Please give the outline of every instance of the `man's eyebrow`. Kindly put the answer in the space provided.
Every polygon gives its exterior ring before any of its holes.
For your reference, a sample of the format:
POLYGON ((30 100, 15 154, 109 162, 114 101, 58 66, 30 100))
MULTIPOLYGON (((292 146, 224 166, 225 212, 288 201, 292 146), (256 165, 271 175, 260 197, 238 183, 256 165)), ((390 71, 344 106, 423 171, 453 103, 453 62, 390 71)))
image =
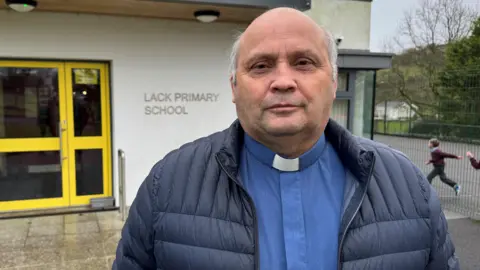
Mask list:
MULTIPOLYGON (((262 60, 275 60, 277 59, 279 54, 278 53, 270 52, 259 52, 248 55, 244 62, 244 66, 248 67, 254 63, 255 61, 262 60)), ((316 62, 321 62, 321 57, 314 51, 310 49, 298 49, 288 53, 288 58, 292 58, 307 57, 311 58, 316 62)))
POLYGON ((321 57, 311 49, 298 49, 300 50, 296 50, 290 53, 289 54, 289 58, 296 58, 304 56, 305 57, 309 57, 316 61, 320 61, 321 59, 321 57))
POLYGON ((256 53, 254 53, 248 56, 244 63, 247 65, 254 64, 251 62, 262 59, 265 60, 270 60, 278 58, 278 53, 260 52, 256 53))

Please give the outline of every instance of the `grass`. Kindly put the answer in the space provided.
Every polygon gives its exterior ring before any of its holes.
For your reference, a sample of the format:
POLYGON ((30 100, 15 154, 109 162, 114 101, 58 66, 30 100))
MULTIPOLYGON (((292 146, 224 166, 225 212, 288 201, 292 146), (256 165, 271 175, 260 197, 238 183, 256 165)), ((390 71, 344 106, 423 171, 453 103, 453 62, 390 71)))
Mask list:
POLYGON ((408 134, 409 132, 409 121, 399 120, 391 120, 387 121, 379 120, 375 120, 375 132, 379 133, 396 134, 408 134))

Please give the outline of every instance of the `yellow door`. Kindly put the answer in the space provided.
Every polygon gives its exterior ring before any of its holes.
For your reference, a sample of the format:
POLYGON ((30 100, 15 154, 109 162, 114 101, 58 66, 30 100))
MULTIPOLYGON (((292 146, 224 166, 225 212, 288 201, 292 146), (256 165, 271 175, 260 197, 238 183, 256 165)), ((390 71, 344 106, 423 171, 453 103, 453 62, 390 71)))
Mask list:
POLYGON ((50 62, 0 61, 0 211, 11 211, 88 205, 91 198, 111 196, 110 131, 108 73, 107 64, 50 62))
POLYGON ((109 113, 109 102, 107 102, 109 95, 106 68, 106 64, 78 63, 67 63, 65 68, 66 76, 66 105, 67 115, 65 125, 66 142, 68 149, 64 157, 69 172, 70 194, 70 205, 88 205, 91 198, 111 196, 110 152, 109 141, 110 136, 109 113))

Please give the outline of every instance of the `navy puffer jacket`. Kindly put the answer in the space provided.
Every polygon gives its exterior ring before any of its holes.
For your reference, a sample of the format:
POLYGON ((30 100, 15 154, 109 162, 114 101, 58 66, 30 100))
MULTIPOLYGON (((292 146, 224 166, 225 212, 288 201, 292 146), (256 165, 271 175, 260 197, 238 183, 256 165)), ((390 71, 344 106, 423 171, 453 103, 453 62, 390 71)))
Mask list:
MULTIPOLYGON (((259 253, 255 206, 242 185, 239 175, 239 159, 243 141, 243 130, 237 120, 233 125, 226 130, 187 144, 171 152, 155 165, 141 186, 132 205, 119 242, 113 269, 120 270, 152 269, 167 270, 259 270, 259 253)), ((331 120, 327 126, 325 134, 347 169, 347 179, 342 220, 339 236, 339 269, 350 270, 458 270, 459 266, 452 241, 447 229, 447 223, 436 194, 420 170, 401 153, 381 144, 351 135, 348 131, 331 120)))

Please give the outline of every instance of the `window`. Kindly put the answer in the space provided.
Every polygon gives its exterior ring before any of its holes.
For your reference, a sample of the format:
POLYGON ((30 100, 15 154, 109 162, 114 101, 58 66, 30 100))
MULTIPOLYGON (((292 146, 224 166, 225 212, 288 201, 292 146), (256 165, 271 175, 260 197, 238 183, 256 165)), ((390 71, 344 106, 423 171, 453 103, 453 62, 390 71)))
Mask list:
POLYGON ((346 72, 339 72, 338 77, 337 87, 337 91, 343 92, 348 90, 348 73, 346 72))
POLYGON ((331 114, 331 118, 337 122, 339 124, 345 128, 347 128, 348 121, 349 105, 349 100, 345 99, 336 99, 333 104, 331 114))
POLYGON ((355 102, 354 109, 354 115, 352 133, 358 136, 362 136, 367 138, 371 138, 372 132, 372 114, 374 83, 375 75, 375 71, 357 71, 355 79, 355 91, 354 98, 355 102))

